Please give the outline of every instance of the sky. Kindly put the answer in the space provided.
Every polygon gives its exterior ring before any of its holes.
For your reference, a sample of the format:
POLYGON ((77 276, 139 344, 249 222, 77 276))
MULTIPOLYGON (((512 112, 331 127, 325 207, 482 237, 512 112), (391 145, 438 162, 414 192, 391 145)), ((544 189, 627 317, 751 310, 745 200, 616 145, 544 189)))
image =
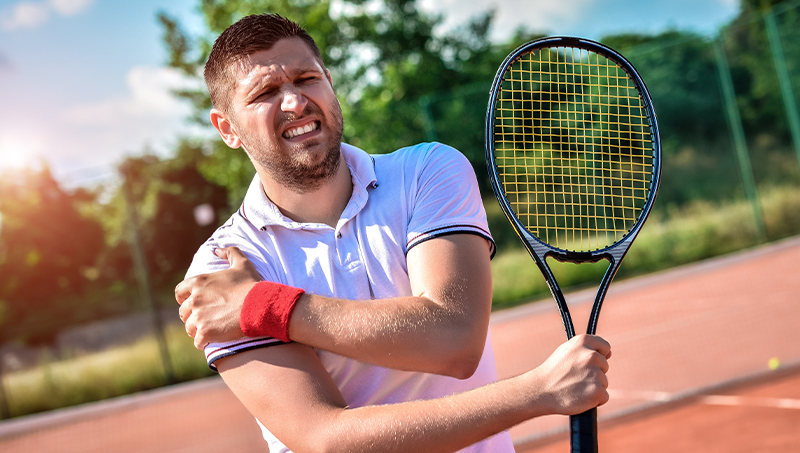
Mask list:
MULTIPOLYGON (((181 135, 209 134, 209 130, 190 125, 186 120, 191 109, 170 94, 172 89, 190 86, 194 82, 165 67, 166 56, 156 15, 160 10, 177 18, 190 34, 202 32, 202 18, 197 12, 198 0, 0 0, 0 172, 30 166, 48 165, 56 176, 66 184, 90 184, 111 176, 124 156, 141 154, 145 149, 167 157, 181 135)), ((738 0, 489 0, 420 0, 419 4, 426 10, 444 15, 443 29, 461 24, 490 7, 495 9, 496 17, 492 35, 497 41, 506 38, 520 25, 551 35, 571 35, 597 39, 608 34, 624 32, 657 33, 671 28, 711 35, 738 13, 738 0)))

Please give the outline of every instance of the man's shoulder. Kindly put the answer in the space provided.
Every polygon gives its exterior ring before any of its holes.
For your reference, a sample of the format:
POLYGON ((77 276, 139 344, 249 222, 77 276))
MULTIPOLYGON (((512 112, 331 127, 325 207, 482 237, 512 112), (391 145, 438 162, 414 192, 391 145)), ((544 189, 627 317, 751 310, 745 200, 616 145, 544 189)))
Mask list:
POLYGON ((220 259, 213 253, 216 248, 237 247, 255 264, 264 259, 253 259, 264 254, 259 252, 257 234, 259 229, 243 215, 241 207, 201 245, 194 256, 186 277, 227 269, 229 265, 227 261, 220 259))
POLYGON ((425 158, 433 153, 455 153, 460 154, 460 152, 451 146, 437 142, 425 142, 400 148, 387 154, 373 155, 376 158, 415 159, 425 158))
POLYGON ((376 167, 379 165, 385 168, 410 170, 415 169, 419 171, 426 166, 432 164, 446 165, 455 161, 461 161, 466 162, 466 157, 458 150, 448 145, 436 142, 427 142, 401 148, 390 153, 384 154, 372 155, 376 163, 376 167))

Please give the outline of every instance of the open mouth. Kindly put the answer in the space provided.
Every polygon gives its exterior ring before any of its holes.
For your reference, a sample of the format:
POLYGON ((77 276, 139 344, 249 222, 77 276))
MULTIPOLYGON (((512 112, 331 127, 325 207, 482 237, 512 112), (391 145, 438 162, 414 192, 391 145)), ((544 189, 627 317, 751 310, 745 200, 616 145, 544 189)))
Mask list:
POLYGON ((314 121, 305 125, 294 128, 289 129, 283 133, 283 137, 287 139, 291 139, 314 131, 319 129, 320 125, 319 121, 314 121))

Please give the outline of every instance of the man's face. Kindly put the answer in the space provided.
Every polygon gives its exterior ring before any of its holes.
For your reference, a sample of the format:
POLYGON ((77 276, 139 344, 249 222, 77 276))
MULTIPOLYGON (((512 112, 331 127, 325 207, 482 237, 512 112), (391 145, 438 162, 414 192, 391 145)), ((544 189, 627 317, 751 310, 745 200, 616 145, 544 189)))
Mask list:
POLYGON ((316 189, 336 172, 341 158, 340 148, 343 126, 341 109, 333 90, 329 74, 302 40, 292 38, 279 40, 271 49, 257 52, 234 65, 232 72, 234 80, 229 117, 236 134, 253 161, 264 168, 272 179, 297 192, 303 193, 316 189))

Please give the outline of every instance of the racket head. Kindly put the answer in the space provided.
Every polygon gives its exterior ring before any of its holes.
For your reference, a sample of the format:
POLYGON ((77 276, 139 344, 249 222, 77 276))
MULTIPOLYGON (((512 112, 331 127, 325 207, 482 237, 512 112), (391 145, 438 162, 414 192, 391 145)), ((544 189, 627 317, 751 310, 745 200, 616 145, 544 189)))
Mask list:
POLYGON ((553 257, 561 261, 588 262, 610 257, 617 262, 622 258, 612 250, 627 248, 640 229, 652 207, 660 180, 661 155, 660 138, 652 101, 644 83, 632 64, 617 52, 597 42, 574 37, 550 37, 529 42, 513 51, 499 68, 491 89, 486 121, 486 153, 488 170, 495 194, 505 214, 533 254, 553 257))

